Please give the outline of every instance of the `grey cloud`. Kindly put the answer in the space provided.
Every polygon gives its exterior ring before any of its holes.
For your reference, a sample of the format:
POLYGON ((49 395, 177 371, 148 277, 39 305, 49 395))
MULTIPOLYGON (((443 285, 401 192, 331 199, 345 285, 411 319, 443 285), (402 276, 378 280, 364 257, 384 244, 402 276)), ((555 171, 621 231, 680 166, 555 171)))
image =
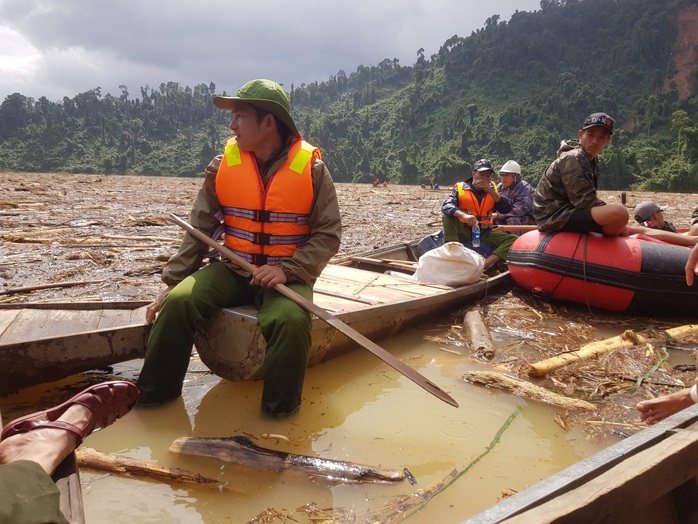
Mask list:
POLYGON ((13 28, 44 55, 34 78, 16 78, 11 87, 7 81, 0 79, 0 99, 15 90, 36 98, 43 94, 52 99, 70 96, 98 86, 106 93, 117 94, 119 84, 126 84, 133 97, 145 83, 157 88, 161 82, 174 81, 187 85, 215 82, 219 91, 232 91, 252 77, 270 77, 289 86, 324 80, 342 70, 350 74, 360 65, 376 65, 384 59, 397 58, 402 65, 413 65, 419 48, 424 48, 427 57, 437 52, 440 45, 454 34, 467 36, 494 13, 507 20, 515 9, 534 10, 539 0, 493 0, 486 5, 462 0, 303 0, 293 3, 281 3, 276 0, 241 2, 163 0, 104 2, 89 0, 0 0, 0 25, 13 28))

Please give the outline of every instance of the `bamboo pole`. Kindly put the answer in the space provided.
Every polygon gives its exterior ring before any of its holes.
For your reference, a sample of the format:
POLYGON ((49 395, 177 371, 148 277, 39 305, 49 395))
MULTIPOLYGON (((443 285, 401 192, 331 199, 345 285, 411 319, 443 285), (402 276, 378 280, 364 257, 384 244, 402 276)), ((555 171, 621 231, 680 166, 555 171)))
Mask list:
MULTIPOLYGON (((554 356, 545 360, 527 366, 525 372, 532 377, 542 377, 559 368, 571 363, 586 360, 626 347, 636 346, 654 341, 662 338, 662 335, 652 336, 627 330, 622 334, 617 336, 587 344, 574 351, 554 356)), ((690 324, 668 329, 663 332, 664 340, 683 337, 689 335, 698 334, 698 324, 690 324)))

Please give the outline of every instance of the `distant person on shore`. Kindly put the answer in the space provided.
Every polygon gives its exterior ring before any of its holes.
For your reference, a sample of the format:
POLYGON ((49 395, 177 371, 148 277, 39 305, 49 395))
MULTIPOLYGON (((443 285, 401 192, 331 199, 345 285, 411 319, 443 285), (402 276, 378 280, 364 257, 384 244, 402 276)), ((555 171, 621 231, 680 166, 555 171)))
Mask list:
MULTIPOLYGON (((697 403, 698 403, 698 376, 696 382, 691 388, 685 388, 670 394, 639 402, 635 407, 640 413, 640 419, 649 425, 653 425, 670 416, 697 403)), ((685 268, 686 282, 689 287, 694 285, 696 275, 698 275, 698 244, 691 249, 685 268)))
MULTIPOLYGON (((509 160, 500 168, 499 172, 500 182, 496 185, 500 195, 507 197, 513 208, 507 213, 493 213, 493 223, 496 225, 535 225, 535 221, 533 217, 533 201, 535 190, 529 183, 522 179, 521 167, 515 160, 509 160)), ((524 232, 511 232, 518 236, 524 232)))
POLYGON ((676 233, 678 231, 670 221, 665 220, 664 215, 664 210, 659 205, 652 201, 643 201, 634 208, 634 217, 637 222, 642 225, 650 228, 668 231, 676 233))
POLYGON ((624 204, 608 204, 598 197, 599 162, 597 156, 611 140, 615 122, 606 113, 593 113, 585 119, 578 133, 579 143, 563 141, 557 153, 557 159, 552 162, 541 178, 535 191, 533 215, 539 230, 543 232, 562 231, 578 233, 596 232, 611 236, 625 236, 638 233, 670 243, 687 246, 694 246, 698 238, 641 226, 628 225, 629 213, 624 204))
POLYGON ((444 242, 460 242, 467 246, 472 246, 472 229, 477 223, 480 229, 481 243, 492 248, 492 252, 485 259, 485 269, 506 260, 510 249, 517 237, 508 233, 492 230, 492 218, 495 211, 503 214, 511 211, 511 203, 505 196, 501 196, 491 179, 494 171, 491 161, 487 159, 481 159, 476 162, 471 177, 463 182, 457 183, 451 193, 442 203, 444 242))
POLYGON ((155 321, 148 340, 145 361, 138 380, 142 404, 156 404, 179 398, 191 355, 194 334, 200 322, 224 308, 246 304, 255 304, 260 329, 267 343, 264 360, 264 384, 261 401, 263 413, 278 416, 290 415, 299 409, 311 343, 311 314, 273 288, 277 284, 282 284, 311 301, 313 296, 313 283, 340 246, 341 221, 335 186, 318 149, 302 139, 291 116, 289 96, 282 86, 270 80, 253 80, 242 86, 234 97, 215 96, 213 102, 217 108, 233 112, 230 128, 235 135, 227 143, 224 154, 213 159, 206 169, 206 177, 190 215, 191 225, 215 239, 223 231, 225 246, 257 267, 251 274, 232 263, 212 259, 208 265, 201 267, 208 246, 187 233, 177 253, 167 263, 161 277, 167 287, 147 309, 146 323, 155 321))
POLYGON ((51 477, 59 466, 93 431, 107 427, 130 411, 138 399, 138 390, 135 384, 125 381, 110 381, 92 385, 61 405, 15 419, 4 426, 0 440, 0 522, 17 524, 28 523, 69 523, 60 509, 60 491, 51 477))

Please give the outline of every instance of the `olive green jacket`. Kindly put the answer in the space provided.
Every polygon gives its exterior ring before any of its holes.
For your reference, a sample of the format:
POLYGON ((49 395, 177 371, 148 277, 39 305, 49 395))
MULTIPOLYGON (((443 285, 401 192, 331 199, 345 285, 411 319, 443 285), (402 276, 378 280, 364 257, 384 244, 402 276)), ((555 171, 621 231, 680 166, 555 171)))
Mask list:
MULTIPOLYGON (((286 274, 289 282, 301 282, 305 283, 315 280, 329 261, 339 250, 341 234, 341 222, 338 201, 334 184, 329 172, 323 161, 313 158, 312 172, 314 199, 309 221, 311 232, 309 241, 295 252, 293 256, 278 263, 286 274)), ((207 166, 205 180, 194 203, 190 218, 190 224, 211 237, 222 223, 215 215, 221 209, 215 188, 215 182, 222 155, 219 155, 207 166)), ((209 247, 185 232, 183 241, 178 252, 169 259, 162 273, 162 280, 168 285, 175 285, 198 269, 208 255, 209 247)), ((267 161, 260 169, 260 174, 265 185, 288 158, 288 145, 267 161)), ((229 263, 238 273, 246 277, 249 273, 229 263)))
POLYGON ((567 142, 563 141, 557 153, 557 159, 551 163, 540 180, 536 189, 534 200, 533 215, 539 230, 545 232, 560 230, 567 222, 575 210, 605 205, 597 196, 599 168, 597 159, 590 159, 580 146, 574 142, 567 142))

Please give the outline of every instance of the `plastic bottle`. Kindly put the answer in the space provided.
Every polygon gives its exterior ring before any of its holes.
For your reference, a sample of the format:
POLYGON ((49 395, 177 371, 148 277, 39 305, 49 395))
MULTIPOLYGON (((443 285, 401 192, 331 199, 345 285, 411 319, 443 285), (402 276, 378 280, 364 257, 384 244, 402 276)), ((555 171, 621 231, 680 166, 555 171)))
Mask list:
POLYGON ((476 222, 472 228, 472 246, 475 248, 480 247, 480 227, 478 222, 476 222))

